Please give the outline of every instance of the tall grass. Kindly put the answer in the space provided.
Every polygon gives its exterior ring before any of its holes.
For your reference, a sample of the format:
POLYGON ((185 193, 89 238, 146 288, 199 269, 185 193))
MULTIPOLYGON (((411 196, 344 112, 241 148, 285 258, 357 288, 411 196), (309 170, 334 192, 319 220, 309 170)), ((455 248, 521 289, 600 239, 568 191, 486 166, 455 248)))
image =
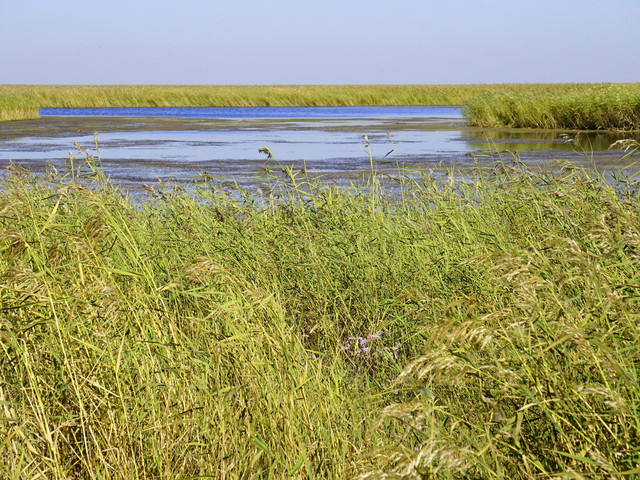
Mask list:
POLYGON ((585 88, 570 88, 560 92, 554 90, 533 92, 494 92, 479 96, 471 100, 466 106, 465 113, 471 125, 486 127, 598 130, 640 130, 640 83, 629 84, 608 84, 590 85, 585 88))
POLYGON ((39 108, 50 107, 99 107, 236 106, 330 106, 371 105, 465 105, 478 96, 493 94, 516 95, 520 93, 538 95, 544 92, 558 95, 568 91, 581 91, 590 89, 590 84, 485 84, 479 85, 333 85, 231 86, 57 86, 37 85, 0 85, 0 120, 37 118, 39 108))
POLYGON ((0 87, 0 120, 27 118, 38 118, 38 108, 49 107, 160 107, 176 106, 180 107, 199 106, 235 107, 258 106, 335 106, 370 105, 463 104, 473 92, 492 90, 476 86, 373 86, 67 86, 5 85, 0 87))
POLYGON ((500 127, 597 130, 640 130, 640 83, 624 84, 489 84, 467 85, 337 85, 225 86, 65 86, 27 85, 0 85, 0 121, 38 118, 39 108, 54 107, 81 108, 102 107, 279 106, 417 105, 466 105, 465 113, 471 125, 486 127, 500 127))
POLYGON ((391 194, 378 177, 357 188, 340 190, 316 183, 287 168, 271 191, 260 195, 203 183, 188 193, 180 189, 152 189, 147 200, 135 203, 106 180, 91 158, 88 164, 40 178, 16 170, 4 179, 0 191, 0 474, 4 478, 373 478, 451 478, 632 477, 640 472, 640 431, 638 369, 640 358, 640 205, 635 182, 624 177, 612 185, 575 170, 555 176, 505 164, 466 181, 435 182, 430 176, 398 175, 391 194))

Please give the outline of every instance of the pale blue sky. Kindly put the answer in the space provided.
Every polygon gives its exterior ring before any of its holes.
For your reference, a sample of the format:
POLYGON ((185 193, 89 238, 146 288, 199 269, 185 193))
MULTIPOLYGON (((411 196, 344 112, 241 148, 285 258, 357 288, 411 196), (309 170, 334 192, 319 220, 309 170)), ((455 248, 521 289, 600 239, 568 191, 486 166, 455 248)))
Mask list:
POLYGON ((71 84, 322 84, 568 82, 640 81, 640 0, 386 0, 269 0, 47 0, 0 0, 0 83, 71 84))

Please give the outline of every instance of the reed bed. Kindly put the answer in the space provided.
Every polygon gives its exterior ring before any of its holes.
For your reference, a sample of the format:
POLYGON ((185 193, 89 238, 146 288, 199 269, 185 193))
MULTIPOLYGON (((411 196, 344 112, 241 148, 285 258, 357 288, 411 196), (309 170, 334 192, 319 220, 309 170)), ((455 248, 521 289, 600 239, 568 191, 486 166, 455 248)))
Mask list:
POLYGON ((49 107, 83 108, 94 107, 210 107, 293 106, 320 106, 462 104, 470 96, 472 91, 487 90, 474 86, 460 87, 438 86, 250 86, 41 86, 7 85, 0 87, 0 119, 38 118, 38 108, 49 107))
POLYGON ((1 182, 0 197, 0 477, 10 479, 381 478, 632 478, 640 475, 640 330, 640 202, 634 177, 608 182, 572 168, 558 174, 531 171, 518 164, 502 164, 461 181, 454 175, 444 181, 406 172, 387 180, 375 176, 353 189, 338 189, 313 181, 288 168, 260 195, 204 182, 187 190, 150 186, 147 199, 135 202, 107 181, 92 158, 87 163, 37 178, 16 169, 1 182))
POLYGON ((0 120, 11 120, 37 118, 39 108, 52 107, 80 108, 97 107, 182 107, 233 106, 237 107, 256 106, 341 106, 364 105, 465 105, 476 97, 492 94, 516 95, 522 93, 537 95, 544 93, 559 95, 567 91, 581 91, 589 88, 589 84, 490 84, 486 85, 333 85, 233 86, 90 86, 0 85, 0 120))
POLYGON ((0 121, 38 118, 40 108, 54 107, 77 108, 102 107, 195 107, 304 106, 403 105, 466 105, 465 112, 470 125, 495 128, 532 128, 588 130, 640 130, 640 84, 570 84, 488 84, 466 85, 360 85, 198 86, 87 86, 0 85, 0 121))
POLYGON ((527 91, 493 92, 477 96, 466 105, 465 114, 471 125, 485 127, 590 130, 617 130, 636 131, 640 130, 640 83, 610 84, 583 85, 579 88, 571 87, 563 91, 545 90, 534 92, 527 91))

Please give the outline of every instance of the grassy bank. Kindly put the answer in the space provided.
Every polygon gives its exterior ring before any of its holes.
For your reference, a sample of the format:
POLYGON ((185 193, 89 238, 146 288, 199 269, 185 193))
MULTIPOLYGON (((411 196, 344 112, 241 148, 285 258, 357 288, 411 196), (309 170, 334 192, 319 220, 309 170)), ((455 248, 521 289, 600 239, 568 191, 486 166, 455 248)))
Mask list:
POLYGON ((261 86, 68 86, 0 85, 0 121, 38 118, 39 108, 52 107, 80 108, 85 107, 247 106, 338 106, 361 105, 467 105, 466 114, 471 125, 486 127, 500 127, 597 130, 640 130, 640 83, 628 84, 517 84, 439 85, 261 86))
POLYGON ((467 104, 465 113, 471 125, 486 127, 530 128, 549 129, 604 130, 640 130, 640 83, 631 84, 605 84, 568 87, 563 91, 541 90, 534 92, 527 91, 493 92, 476 97, 467 104))
POLYGON ((128 107, 207 106, 230 107, 261 106, 320 106, 383 105, 462 104, 476 93, 493 90, 477 86, 342 86, 18 86, 0 86, 0 119, 37 118, 40 107, 128 107))
POLYGON ((472 181, 436 184, 428 177, 398 179, 404 194, 390 197, 376 181, 350 192, 306 182, 288 170, 270 198, 201 184, 196 196, 162 189, 142 204, 133 204, 92 169, 77 170, 36 180, 20 170, 3 180, 0 191, 0 470, 1 478, 95 478, 126 479, 255 478, 537 478, 565 474, 571 478, 622 478, 640 475, 640 331, 640 199, 628 181, 610 185, 573 171, 555 177, 505 165, 472 181))
POLYGON ((524 94, 538 96, 543 94, 560 95, 568 91, 584 91, 590 88, 590 84, 495 84, 491 85, 407 85, 295 86, 72 86, 0 85, 0 120, 38 118, 38 108, 51 107, 116 107, 211 106, 298 106, 399 105, 465 105, 475 98, 492 94, 515 95, 524 94))

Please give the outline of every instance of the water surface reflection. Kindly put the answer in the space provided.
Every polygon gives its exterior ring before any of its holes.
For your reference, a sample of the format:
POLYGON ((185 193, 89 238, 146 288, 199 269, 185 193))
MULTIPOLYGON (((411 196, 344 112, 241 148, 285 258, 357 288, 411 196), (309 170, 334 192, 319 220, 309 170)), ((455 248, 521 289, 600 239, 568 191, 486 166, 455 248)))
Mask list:
POLYGON ((546 166, 559 158, 583 166, 594 166, 605 169, 623 167, 622 152, 608 150, 609 145, 622 137, 612 134, 573 134, 569 132, 552 131, 474 129, 466 127, 460 109, 455 107, 384 107, 203 109, 168 109, 152 111, 144 109, 59 110, 37 120, 0 123, 0 167, 13 162, 37 173, 44 171, 47 162, 59 167, 68 161, 74 141, 100 157, 106 173, 115 182, 127 188, 135 188, 159 180, 187 183, 206 176, 221 181, 233 181, 245 186, 255 186, 265 181, 265 173, 281 165, 307 171, 328 181, 343 183, 358 179, 370 173, 372 160, 376 171, 387 174, 405 168, 441 172, 451 167, 466 168, 479 164, 488 164, 505 156, 516 156, 526 164, 546 166), (275 158, 269 158, 258 150, 268 148, 275 158), (95 149, 93 132, 97 132, 99 151, 95 149))

